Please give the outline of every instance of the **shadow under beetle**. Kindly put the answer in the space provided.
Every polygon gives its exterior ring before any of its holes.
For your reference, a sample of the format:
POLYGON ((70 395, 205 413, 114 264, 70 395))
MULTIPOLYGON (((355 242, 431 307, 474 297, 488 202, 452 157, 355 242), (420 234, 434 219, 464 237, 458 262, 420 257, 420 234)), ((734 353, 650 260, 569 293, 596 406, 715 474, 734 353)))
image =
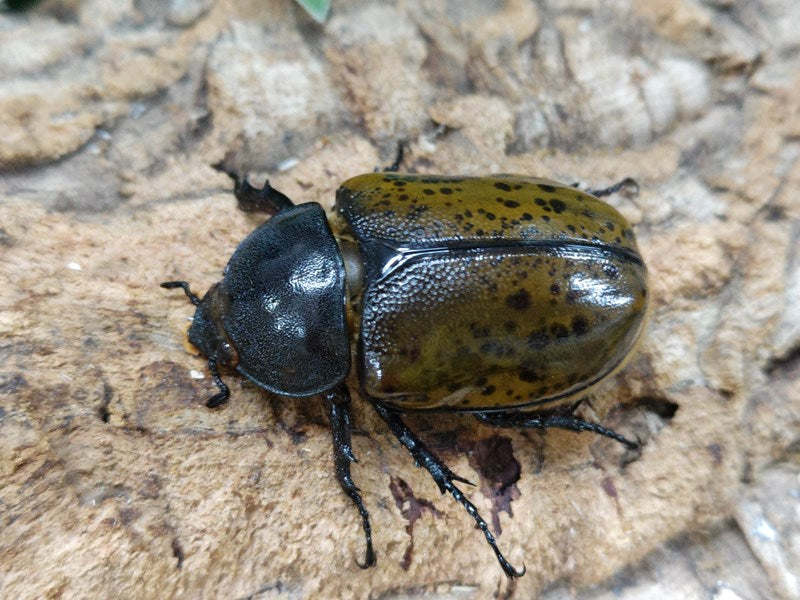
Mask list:
POLYGON ((235 192, 241 209, 273 215, 238 246, 224 271, 224 277, 199 299, 184 281, 164 282, 162 288, 182 288, 197 310, 188 334, 190 342, 205 356, 219 392, 205 403, 213 409, 228 400, 229 390, 218 374, 221 366, 234 368, 261 388, 290 397, 323 396, 332 425, 335 469, 339 483, 359 510, 366 538, 365 568, 375 563, 369 516, 351 476, 350 394, 344 382, 354 362, 361 392, 416 462, 430 473, 442 493, 449 492, 475 520, 508 577, 522 576, 502 555, 485 521, 454 482, 468 483, 439 460, 401 420, 406 411, 467 411, 489 426, 557 428, 601 434, 632 448, 638 445, 615 432, 572 414, 584 394, 619 368, 642 330, 647 306, 646 270, 630 225, 620 213, 596 197, 617 191, 619 186, 590 193, 545 179, 508 175, 468 177, 374 173, 349 179, 337 191, 335 213, 329 221, 319 203, 296 204, 266 183, 262 190, 237 181, 235 192))

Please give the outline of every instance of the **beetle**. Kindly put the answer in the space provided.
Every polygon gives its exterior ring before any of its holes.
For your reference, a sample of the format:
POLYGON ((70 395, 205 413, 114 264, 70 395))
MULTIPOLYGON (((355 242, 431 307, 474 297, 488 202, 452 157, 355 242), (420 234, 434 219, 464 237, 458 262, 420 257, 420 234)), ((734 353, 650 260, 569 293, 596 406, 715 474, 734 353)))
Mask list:
POLYGON ((335 471, 339 482, 360 513, 366 541, 363 569, 376 563, 369 514, 351 477, 351 395, 344 381, 354 366, 362 395, 417 462, 429 472, 442 493, 449 492, 473 517, 509 578, 524 575, 505 559, 483 518, 455 482, 470 483, 452 472, 405 424, 401 414, 411 411, 467 411, 489 426, 591 431, 635 449, 638 444, 611 430, 573 414, 583 396, 621 367, 642 331, 648 304, 647 272, 630 224, 617 210, 599 199, 630 182, 592 193, 546 179, 515 175, 468 177, 388 173, 357 175, 337 190, 335 212, 329 220, 319 203, 296 204, 266 182, 262 190, 238 179, 234 190, 241 209, 272 215, 237 247, 218 282, 200 299, 184 280, 161 283, 164 288, 181 288, 197 308, 187 337, 204 356, 219 392, 205 403, 213 409, 228 400, 229 390, 220 375, 220 367, 234 369, 265 390, 286 397, 323 397, 332 427, 335 471))

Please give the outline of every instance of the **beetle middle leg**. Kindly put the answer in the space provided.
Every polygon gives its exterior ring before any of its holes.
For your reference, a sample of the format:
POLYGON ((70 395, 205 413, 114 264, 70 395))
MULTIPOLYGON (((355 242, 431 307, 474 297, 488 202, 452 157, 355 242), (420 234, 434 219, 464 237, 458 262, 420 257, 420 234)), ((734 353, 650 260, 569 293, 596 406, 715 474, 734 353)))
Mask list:
POLYGON ((350 470, 350 464, 357 461, 352 451, 351 440, 351 416, 350 409, 351 397, 347 388, 344 384, 340 384, 324 395, 332 428, 334 455, 334 461, 337 478, 342 488, 356 506, 362 518, 363 527, 366 538, 366 547, 364 563, 357 563, 362 568, 367 568, 375 564, 376 560, 373 548, 369 515, 363 503, 358 489, 353 482, 350 470))
POLYGON ((631 449, 639 448, 639 443, 630 440, 618 433, 599 424, 586 421, 573 415, 572 411, 578 407, 576 403, 566 411, 562 412, 541 413, 511 412, 480 412, 474 413, 476 418, 483 423, 497 427, 538 428, 543 429, 551 427, 565 429, 577 432, 588 431, 611 438, 631 449))
POLYGON ((472 485, 469 481, 453 473, 441 460, 437 458, 405 424, 398 413, 373 400, 372 404, 376 411, 389 426, 392 432, 411 454, 418 465, 424 467, 431 475, 442 493, 449 492, 466 510, 475 520, 495 554, 504 572, 510 577, 521 577, 525 572, 525 567, 520 572, 512 566, 503 555, 498 548, 494 537, 490 531, 488 525, 480 515, 476 507, 465 497, 463 493, 453 482, 458 481, 472 485))

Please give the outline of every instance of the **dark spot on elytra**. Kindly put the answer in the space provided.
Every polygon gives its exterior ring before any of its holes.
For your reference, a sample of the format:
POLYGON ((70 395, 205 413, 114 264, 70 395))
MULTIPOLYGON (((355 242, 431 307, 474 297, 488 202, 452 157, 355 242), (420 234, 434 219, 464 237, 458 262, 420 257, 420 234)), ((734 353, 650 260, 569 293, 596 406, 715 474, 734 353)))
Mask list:
POLYGON ((611 231, 615 231, 615 227, 614 223, 610 221, 606 221, 605 225, 608 230, 611 231))
POLYGON ((488 326, 483 325, 473 322, 469 326, 473 337, 477 339, 488 337, 490 335, 490 331, 488 326))
POLYGON ((507 184, 503 182, 496 182, 494 185, 495 188, 505 191, 511 191, 512 187, 507 184))
POLYGON ((487 219, 491 221, 496 219, 496 215, 495 214, 487 211, 485 215, 487 219))
POLYGON ((603 268, 605 274, 608 278, 613 279, 618 279, 620 275, 620 271, 619 271, 618 267, 614 266, 615 265, 605 264, 603 268))
POLYGON ((568 224, 567 227, 567 228, 572 234, 576 233, 576 229, 572 224, 568 224))
POLYGON ((501 358, 505 356, 514 356, 514 351, 512 347, 497 340, 490 340, 485 342, 481 345, 479 350, 481 354, 501 358))
POLYGON ((556 188, 554 186, 546 184, 538 184, 538 187, 543 191, 547 193, 554 193, 556 192, 556 188))
POLYGON ((471 218, 473 217, 473 213, 468 209, 467 208, 464 212, 464 214, 467 218, 471 218))
POLYGON ((516 310, 524 310, 530 307, 531 301, 530 293, 524 289, 520 289, 513 294, 508 295, 505 300, 506 305, 516 310))
POLYGON ((547 346, 550 340, 548 333, 543 329, 539 329, 531 332, 526 339, 527 344, 531 350, 541 349, 547 346))
POLYGON ((585 317, 581 316, 575 316, 572 321, 572 330, 575 335, 581 335, 585 334, 588 330, 589 326, 588 322, 585 317))
POLYGON ((529 383, 534 383, 543 380, 545 377, 545 373, 539 369, 533 368, 526 368, 524 367, 519 370, 518 374, 519 380, 529 383))
POLYGON ((491 385, 484 387, 482 391, 481 390, 481 395, 488 396, 493 394, 496 390, 496 386, 492 385, 491 385))
POLYGON ((475 232, 476 235, 479 236, 483 236, 485 233, 483 229, 477 229, 475 232))
POLYGON ((536 199, 535 197, 535 202, 538 206, 543 207, 544 207, 547 205, 546 201, 542 198, 541 197, 537 197, 536 199))
POLYGON ((550 201, 550 205, 556 214, 560 214, 566 210, 566 204, 561 200, 557 198, 552 198, 550 201))
POLYGON ((550 333, 557 338, 563 338, 568 337, 569 333, 568 329, 562 323, 557 323, 550 326, 550 333))
POLYGON ((397 187, 403 187, 407 185, 407 182, 402 180, 396 180, 392 183, 397 187))
POLYGON ((428 195, 434 195, 436 194, 435 190, 429 188, 425 188, 421 191, 425 194, 428 195))
POLYGON ((447 187, 443 187, 439 190, 441 194, 449 195, 453 193, 453 189, 447 187))
POLYGON ((547 215, 542 215, 541 217, 542 221, 547 222, 548 222, 552 219, 547 215))
POLYGON ((506 200, 503 203, 505 207, 511 208, 516 208, 520 206, 519 202, 512 200, 506 200))
POLYGON ((401 194, 396 198, 401 201, 405 201, 408 200, 409 196, 408 194, 401 194))
POLYGON ((523 213, 521 218, 525 221, 530 221, 533 219, 532 215, 526 212, 524 213, 523 213))
POLYGON ((580 297, 580 294, 575 290, 569 290, 565 296, 566 301, 569 303, 573 303, 577 301, 580 297))

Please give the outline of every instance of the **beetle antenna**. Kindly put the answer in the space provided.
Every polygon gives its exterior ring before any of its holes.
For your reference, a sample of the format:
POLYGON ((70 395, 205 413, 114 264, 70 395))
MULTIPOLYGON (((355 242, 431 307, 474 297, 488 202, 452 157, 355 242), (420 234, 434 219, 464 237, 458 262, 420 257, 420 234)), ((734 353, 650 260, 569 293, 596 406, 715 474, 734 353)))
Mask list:
POLYGON ((197 306, 200 302, 199 297, 193 293, 190 289, 189 284, 185 281, 170 281, 166 282, 161 282, 160 287, 168 289, 179 288, 183 289, 186 295, 193 305, 197 306))
POLYGON ((245 212, 252 212, 263 213, 273 215, 294 206, 293 202, 284 194, 269 185, 269 180, 265 180, 264 186, 260 189, 251 185, 246 177, 240 181, 236 178, 234 186, 234 194, 237 200, 239 209, 245 212))
POLYGON ((421 441, 405 424, 398 413, 387 408, 376 400, 372 398, 372 405, 400 442, 408 449, 415 461, 430 473, 442 493, 449 492, 466 510, 469 515, 473 517, 499 561, 501 567, 507 576, 511 578, 524 576, 526 569, 523 564, 521 572, 512 566, 502 554, 497 546, 496 541, 487 524, 480 515, 476 507, 466 498, 461 490, 453 484, 453 480, 461 480, 443 463, 432 453, 427 449, 421 441))
POLYGON ((218 368, 216 359, 210 358, 208 361, 208 366, 216 386, 219 388, 220 392, 210 398, 206 402, 206 406, 209 408, 215 408, 227 402, 230 395, 230 391, 227 385, 221 379, 218 368))
POLYGON ((350 406, 351 400, 349 391, 345 385, 340 384, 324 395, 332 428, 335 470, 340 485, 356 506, 362 518, 363 529, 366 537, 366 547, 364 563, 356 563, 363 569, 373 566, 377 561, 373 550, 371 528, 369 514, 364 505, 358 490, 351 477, 350 464, 356 461, 351 444, 351 419, 350 406))

